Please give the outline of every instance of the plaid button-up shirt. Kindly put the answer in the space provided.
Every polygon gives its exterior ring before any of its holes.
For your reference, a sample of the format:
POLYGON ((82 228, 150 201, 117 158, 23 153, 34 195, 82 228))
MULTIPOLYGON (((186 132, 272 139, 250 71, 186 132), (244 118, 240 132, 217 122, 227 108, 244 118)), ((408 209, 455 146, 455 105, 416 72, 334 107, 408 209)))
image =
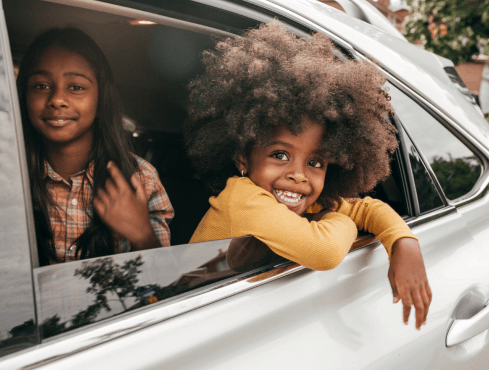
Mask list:
MULTIPOLYGON (((76 246, 72 244, 83 232, 89 224, 90 218, 93 214, 92 202, 93 194, 93 164, 89 165, 88 173, 84 170, 70 176, 71 184, 56 173, 49 163, 45 161, 45 170, 44 179, 47 189, 55 204, 49 204, 48 209, 51 225, 54 235, 54 243, 58 260, 67 262, 76 260, 75 254, 76 246)), ((168 225, 174 215, 174 211, 167 194, 159 179, 156 169, 146 161, 136 156, 141 176, 140 180, 144 187, 146 194, 149 198, 148 205, 151 225, 162 246, 170 246, 170 231, 168 225)), ((119 237, 115 249, 115 253, 123 253, 131 250, 131 246, 127 239, 119 237)))

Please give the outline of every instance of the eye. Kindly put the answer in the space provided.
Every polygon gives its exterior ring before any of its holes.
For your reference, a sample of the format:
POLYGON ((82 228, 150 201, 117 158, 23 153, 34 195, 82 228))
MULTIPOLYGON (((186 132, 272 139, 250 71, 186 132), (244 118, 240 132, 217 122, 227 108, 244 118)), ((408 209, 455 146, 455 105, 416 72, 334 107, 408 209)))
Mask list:
POLYGON ((282 152, 276 152, 271 155, 279 160, 284 161, 290 160, 289 159, 286 153, 282 152))
POLYGON ((323 166, 322 162, 321 162, 317 160, 313 159, 308 162, 309 167, 310 166, 316 168, 322 168, 323 166))
POLYGON ((42 84, 37 84, 33 85, 33 88, 36 89, 41 90, 45 90, 49 89, 49 86, 46 84, 44 84, 40 83, 42 84))
POLYGON ((84 90, 85 89, 81 86, 77 85, 74 85, 70 87, 71 90, 78 91, 84 90))

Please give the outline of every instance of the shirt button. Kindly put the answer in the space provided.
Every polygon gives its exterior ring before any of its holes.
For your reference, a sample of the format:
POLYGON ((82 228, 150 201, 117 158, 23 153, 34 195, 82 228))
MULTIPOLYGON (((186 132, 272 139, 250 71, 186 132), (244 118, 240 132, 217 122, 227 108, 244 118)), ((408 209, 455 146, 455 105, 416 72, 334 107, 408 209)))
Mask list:
POLYGON ((72 199, 71 204, 72 202, 72 205, 76 206, 78 203, 77 199, 73 198, 75 199, 72 199))

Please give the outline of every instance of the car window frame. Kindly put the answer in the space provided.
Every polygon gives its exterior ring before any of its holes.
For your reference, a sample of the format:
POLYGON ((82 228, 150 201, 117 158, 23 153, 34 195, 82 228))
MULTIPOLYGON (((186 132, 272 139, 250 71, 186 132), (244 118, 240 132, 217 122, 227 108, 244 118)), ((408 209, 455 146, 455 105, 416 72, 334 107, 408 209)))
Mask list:
POLYGON ((489 150, 485 148, 463 128, 463 126, 453 120, 442 111, 427 101, 413 90, 379 67, 380 70, 387 76, 388 80, 393 86, 397 88, 422 109, 426 111, 429 115, 439 123, 465 145, 479 159, 481 166, 481 174, 471 190, 466 194, 453 200, 447 198, 428 160, 407 127, 400 118, 400 123, 404 131, 413 143, 422 159, 424 165, 442 198, 442 201, 448 206, 461 206, 470 203, 479 198, 489 184, 489 150))
MULTIPOLYGON (((8 219, 16 221, 14 229, 3 228, 7 233, 2 236, 2 246, 7 246, 9 250, 14 250, 15 254, 11 255, 8 259, 2 260, 6 265, 17 264, 15 272, 19 275, 9 276, 15 283, 18 290, 9 291, 0 289, 2 302, 17 301, 15 297, 22 296, 24 300, 21 310, 30 309, 32 333, 23 333, 18 339, 14 336, 5 340, 16 339, 16 343, 1 345, 0 350, 0 361, 19 352, 28 350, 40 342, 39 332, 37 325, 37 316, 33 280, 33 267, 37 258, 37 251, 32 252, 31 246, 35 243, 35 236, 32 232, 34 223, 26 162, 25 147, 23 139, 19 105, 14 75, 14 69, 2 1, 0 0, 0 62, 3 72, 0 78, 6 80, 3 85, 7 93, 5 97, 0 95, 3 101, 2 112, 9 116, 9 120, 3 122, 4 128, 0 136, 12 134, 11 147, 3 150, 10 158, 13 164, 18 164, 14 170, 3 172, 2 175, 7 175, 11 184, 6 187, 11 190, 15 188, 15 193, 10 194, 14 199, 8 199, 17 209, 14 215, 2 211, 1 221, 8 219), (18 293, 26 290, 30 293, 27 295, 18 293), (23 274, 23 281, 15 279, 23 274), (21 216, 17 213, 22 210, 21 216), (22 284, 27 284, 24 288, 22 284)), ((23 325, 17 325, 10 330, 26 325, 29 321, 25 321, 23 325)))

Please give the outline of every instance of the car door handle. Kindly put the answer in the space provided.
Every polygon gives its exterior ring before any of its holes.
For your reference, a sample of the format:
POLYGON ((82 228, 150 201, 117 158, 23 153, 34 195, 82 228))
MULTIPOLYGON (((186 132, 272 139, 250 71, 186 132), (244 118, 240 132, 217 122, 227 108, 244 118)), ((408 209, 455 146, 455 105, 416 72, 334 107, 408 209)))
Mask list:
POLYGON ((458 319, 454 320, 448 332, 446 339, 446 346, 450 347, 465 341, 481 333, 489 328, 489 306, 486 305, 482 310, 475 315, 469 319, 458 319))

